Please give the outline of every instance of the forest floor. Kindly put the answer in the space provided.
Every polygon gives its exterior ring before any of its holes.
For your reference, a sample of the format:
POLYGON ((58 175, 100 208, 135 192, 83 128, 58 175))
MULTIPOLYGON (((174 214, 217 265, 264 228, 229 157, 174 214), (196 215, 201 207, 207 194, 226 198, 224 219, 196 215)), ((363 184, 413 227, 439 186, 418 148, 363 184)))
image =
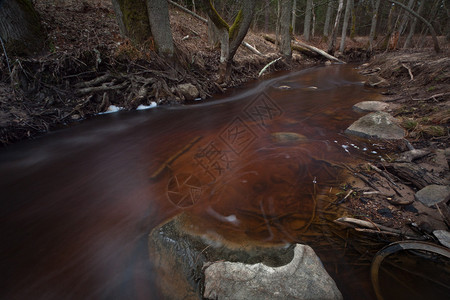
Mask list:
MULTIPOLYGON (((151 40, 146 46, 138 48, 120 36, 110 1, 64 1, 36 0, 36 6, 48 35, 49 51, 30 57, 8 57, 2 52, 0 59, 0 146, 6 146, 23 139, 36 137, 49 131, 75 123, 105 111, 112 105, 126 109, 134 109, 141 105, 149 105, 155 102, 161 106, 187 102, 192 99, 180 92, 179 85, 189 83, 196 87, 199 97, 206 101, 208 97, 258 77, 260 70, 269 62, 279 57, 276 46, 265 40, 262 33, 250 31, 245 40, 265 55, 260 56, 243 47, 236 53, 231 79, 225 84, 217 84, 219 51, 207 42, 207 26, 199 20, 177 9, 171 8, 171 22, 180 68, 158 57, 152 50, 151 40)), ((421 157, 417 163, 427 164, 422 168, 434 168, 432 176, 449 180, 448 159, 450 110, 449 103, 450 67, 450 48, 441 38, 442 53, 436 56, 430 49, 381 52, 372 58, 362 70, 365 75, 382 77, 389 82, 389 86, 382 89, 386 102, 391 103, 391 113, 401 120, 403 127, 407 130, 409 145, 417 149, 425 149, 433 154, 421 157)), ((408 196, 425 183, 411 184, 411 180, 392 171, 398 184, 386 183, 388 168, 394 169, 399 166, 378 166, 384 171, 378 174, 373 168, 366 179, 356 178, 348 189, 357 192, 347 199, 347 205, 358 215, 364 215, 375 221, 394 228, 404 227, 419 215, 431 216, 432 228, 442 229, 449 221, 450 211, 447 204, 440 209, 413 207, 393 201, 395 195, 404 194, 397 185, 401 184, 409 188, 408 196), (372 180, 392 187, 393 194, 379 193, 368 200, 364 193, 372 180)), ((273 65, 269 71, 304 68, 325 63, 325 59, 294 52, 292 63, 288 65, 280 61, 273 65)), ((370 59, 364 49, 367 42, 366 38, 348 39, 346 51, 338 57, 344 60, 365 62, 370 59)), ((309 43, 324 50, 326 43, 318 37, 309 43)), ((397 152, 408 150, 404 144, 397 152)), ((358 172, 362 171, 366 166, 360 166, 358 172)))

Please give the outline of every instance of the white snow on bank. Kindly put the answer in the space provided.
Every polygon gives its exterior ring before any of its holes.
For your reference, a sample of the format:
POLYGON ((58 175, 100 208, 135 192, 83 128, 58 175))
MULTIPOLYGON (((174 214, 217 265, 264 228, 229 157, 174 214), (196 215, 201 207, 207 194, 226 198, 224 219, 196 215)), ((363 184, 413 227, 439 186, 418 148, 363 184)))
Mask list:
MULTIPOLYGON (((98 115, 113 113, 123 110, 125 109, 123 107, 119 107, 115 105, 110 105, 106 111, 98 113, 98 115)), ((142 105, 142 104, 137 107, 136 110, 144 110, 156 107, 157 105, 157 103, 155 102, 151 102, 150 105, 142 105)))
POLYGON ((136 110, 144 110, 156 107, 157 105, 157 103, 155 102, 151 102, 150 105, 142 105, 142 104, 137 107, 136 110))
POLYGON ((124 109, 123 107, 119 107, 115 105, 110 105, 106 111, 104 112, 97 113, 99 114, 97 115, 107 114, 117 112, 124 109))

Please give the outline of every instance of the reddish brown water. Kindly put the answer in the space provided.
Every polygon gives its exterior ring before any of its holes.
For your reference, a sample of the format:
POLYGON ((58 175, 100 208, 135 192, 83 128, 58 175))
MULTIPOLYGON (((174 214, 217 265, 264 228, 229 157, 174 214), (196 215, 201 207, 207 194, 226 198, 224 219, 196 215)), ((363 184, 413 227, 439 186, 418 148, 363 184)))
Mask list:
MULTIPOLYGON (((329 233, 317 236, 322 227, 317 224, 328 195, 335 194, 341 181, 339 168, 332 167, 332 163, 347 162, 355 159, 376 150, 372 145, 356 144, 341 133, 359 116, 350 109, 355 102, 377 98, 375 91, 366 89, 361 83, 362 79, 351 66, 335 65, 286 74, 233 91, 214 102, 185 107, 160 108, 144 111, 101 116, 69 129, 58 131, 43 138, 18 144, 0 151, 1 231, 1 278, 0 299, 156 299, 158 294, 154 287, 156 281, 147 250, 147 234, 158 224, 182 212, 188 215, 195 230, 202 234, 207 233, 232 244, 259 243, 309 242, 311 235, 323 240, 329 233), (278 89, 287 85, 291 89, 278 89)), ((347 299, 373 298, 372 290, 362 278, 335 278, 347 299)), ((336 262, 345 264, 346 256, 328 249, 316 249, 332 275, 339 277, 336 262)))

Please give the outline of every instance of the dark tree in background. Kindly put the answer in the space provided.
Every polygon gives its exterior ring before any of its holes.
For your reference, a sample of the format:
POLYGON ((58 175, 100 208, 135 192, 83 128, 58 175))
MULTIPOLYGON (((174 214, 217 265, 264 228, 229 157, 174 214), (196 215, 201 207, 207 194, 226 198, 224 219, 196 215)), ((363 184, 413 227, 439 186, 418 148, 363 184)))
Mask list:
POLYGON ((40 22, 40 18, 33 6, 31 0, 0 0, 0 36, 6 48, 6 51, 11 54, 24 55, 29 55, 43 50, 46 36, 45 35, 40 22))
POLYGON ((141 44, 153 37, 157 52, 162 55, 172 57, 174 53, 174 49, 172 33, 170 26, 168 4, 166 0, 112 0, 112 2, 121 34, 127 37, 135 43, 141 44))

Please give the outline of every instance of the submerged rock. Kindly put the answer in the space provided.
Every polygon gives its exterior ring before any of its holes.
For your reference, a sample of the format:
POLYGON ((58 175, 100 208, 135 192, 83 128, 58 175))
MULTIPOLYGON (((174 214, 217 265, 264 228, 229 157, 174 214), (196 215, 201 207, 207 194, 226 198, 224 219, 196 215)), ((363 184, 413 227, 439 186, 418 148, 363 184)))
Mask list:
POLYGON ((297 133, 291 132, 276 132, 271 134, 271 138, 274 143, 286 145, 284 144, 294 144, 303 142, 308 140, 306 136, 297 133))
POLYGON ((246 299, 250 300, 257 299, 342 299, 342 296, 335 283, 325 270, 319 259, 311 247, 304 245, 296 244, 294 252, 294 257, 290 263, 284 266, 278 267, 270 267, 260 263, 251 265, 241 263, 225 262, 214 262, 205 269, 205 286, 204 297, 208 299, 246 299))
POLYGON ((436 204, 450 200, 450 186, 442 185, 428 185, 420 190, 415 194, 415 198, 422 203, 427 206, 430 207, 436 204))
POLYGON ((394 117, 389 114, 385 112, 374 112, 362 117, 355 122, 349 127, 344 131, 348 134, 359 136, 365 138, 390 139, 403 139, 405 135, 404 129, 397 125, 394 117))
POLYGON ((353 109, 358 112, 370 112, 383 111, 389 108, 389 104, 379 101, 364 101, 358 103, 353 106, 353 109))

